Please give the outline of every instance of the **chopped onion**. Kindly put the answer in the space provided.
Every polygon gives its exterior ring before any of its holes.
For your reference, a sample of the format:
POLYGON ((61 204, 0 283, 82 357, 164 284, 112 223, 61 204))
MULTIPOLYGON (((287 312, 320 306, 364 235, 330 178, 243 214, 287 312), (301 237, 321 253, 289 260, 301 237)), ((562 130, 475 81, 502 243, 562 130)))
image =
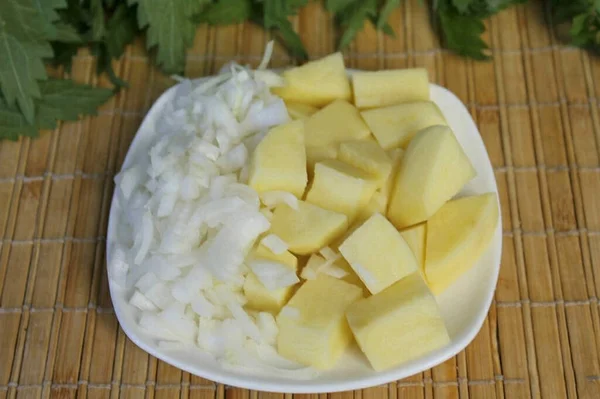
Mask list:
POLYGON ((289 248, 288 244, 284 241, 278 236, 274 234, 270 234, 261 239, 261 244, 265 246, 275 254, 282 254, 286 252, 289 248))
POLYGON ((248 265, 258 279, 267 289, 271 291, 291 286, 299 282, 299 280, 294 270, 280 263, 261 259, 256 259, 249 262, 248 265))
POLYGON ((288 192, 282 191, 269 191, 261 193, 260 197, 263 204, 270 209, 275 208, 278 204, 284 203, 294 210, 298 210, 298 199, 292 194, 288 192))

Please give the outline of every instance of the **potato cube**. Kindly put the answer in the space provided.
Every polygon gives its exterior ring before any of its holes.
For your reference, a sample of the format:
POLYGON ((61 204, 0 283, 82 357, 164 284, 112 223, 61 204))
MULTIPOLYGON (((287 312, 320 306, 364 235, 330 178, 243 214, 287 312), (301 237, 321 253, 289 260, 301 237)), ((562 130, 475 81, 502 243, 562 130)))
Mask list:
POLYGON ((473 267, 479 257, 484 253, 493 237, 499 220, 499 212, 496 193, 488 193, 480 195, 465 197, 450 201, 440 208, 427 223, 428 234, 426 250, 425 267, 425 274, 431 289, 435 294, 439 294, 464 273, 473 267))
POLYGON ((430 126, 437 125, 448 125, 445 118, 435 103, 428 101, 422 102, 408 103, 368 110, 361 112, 363 118, 379 144, 385 149, 390 149, 399 147, 406 148, 414 136, 418 131, 430 126))
POLYGON ((324 209, 309 203, 302 201, 298 201, 298 210, 290 208, 287 204, 282 204, 278 205, 274 212, 271 222, 271 232, 279 237, 288 244, 289 250, 293 253, 303 255, 310 254, 329 244, 333 240, 344 232, 348 226, 348 220, 346 215, 324 209))
POLYGON ((362 297, 362 290, 358 287, 338 279, 320 273, 315 280, 308 280, 300 287, 277 317, 279 332, 277 340, 277 349, 282 356, 302 364, 320 369, 328 369, 334 366, 352 340, 352 336, 345 317, 345 312, 348 306, 362 297))
POLYGON ((391 172, 392 166, 392 161, 384 149, 374 140, 355 140, 341 143, 339 147, 338 159, 367 173, 373 177, 377 188, 381 188, 385 183, 391 172))
POLYGON ((344 141, 359 139, 365 139, 369 137, 370 133, 369 129, 361 117, 358 111, 353 105, 346 101, 339 100, 330 104, 306 119, 305 132, 305 139, 307 159, 309 165, 313 165, 318 161, 326 159, 333 159, 337 157, 339 144, 344 141))
POLYGON ((450 342, 449 336, 435 299, 429 290, 419 273, 414 273, 397 282, 383 291, 368 298, 359 300, 350 306, 346 313, 349 325, 360 347, 375 370, 379 371, 391 368, 407 361, 415 359, 432 351, 442 348, 450 342))
POLYGON ((375 190, 375 184, 366 173, 351 166, 337 160, 327 160, 316 163, 315 167, 313 180, 306 196, 306 201, 314 204, 326 209, 345 214, 350 223, 360 210, 366 207, 375 190))
POLYGON ((425 265, 426 235, 426 223, 422 223, 400 231, 400 233, 414 254, 416 259, 419 266, 419 269, 425 279, 424 269, 425 265))
POLYGON ((400 279, 419 270, 416 258, 408 245, 401 235, 387 219, 377 212, 358 228, 340 245, 339 250, 342 255, 365 284, 372 294, 376 294, 400 279))
POLYGON ((272 92, 287 101, 309 104, 318 107, 323 106, 337 99, 350 100, 352 95, 349 81, 346 71, 342 54, 338 52, 327 56, 321 59, 308 62, 306 64, 286 70, 282 74, 285 81, 285 87, 273 88, 272 92))
POLYGON ((302 198, 307 182, 306 155, 304 143, 304 123, 300 121, 295 121, 272 128, 258 145, 251 158, 248 185, 259 192, 280 190, 290 192, 299 198, 302 198))
POLYGON ((308 117, 318 111, 318 108, 312 106, 307 104, 291 102, 286 102, 286 107, 291 118, 295 120, 299 119, 303 119, 308 117))
POLYGON ((429 83, 427 70, 423 68, 415 68, 413 69, 385 70, 386 71, 367 71, 357 72, 352 75, 352 82, 355 104, 359 109, 381 107, 402 103, 420 101, 427 101, 430 97, 429 83))
POLYGON ((446 202, 458 193, 468 181, 474 177, 476 173, 471 163, 451 129, 446 126, 433 126, 420 131, 415 137, 405 152, 390 199, 387 217, 396 227, 400 229, 422 222, 428 219, 446 202))

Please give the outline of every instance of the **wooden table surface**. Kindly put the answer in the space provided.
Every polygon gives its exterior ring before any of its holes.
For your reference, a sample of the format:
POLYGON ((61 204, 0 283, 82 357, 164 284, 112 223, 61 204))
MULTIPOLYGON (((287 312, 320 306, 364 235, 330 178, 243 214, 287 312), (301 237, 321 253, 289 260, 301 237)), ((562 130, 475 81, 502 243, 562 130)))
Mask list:
MULTIPOLYGON (((600 126, 597 95, 600 90, 600 58, 559 44, 550 32, 537 1, 507 11, 489 21, 486 37, 493 47, 494 62, 472 62, 443 51, 429 27, 427 11, 414 0, 393 13, 391 24, 397 29, 397 38, 384 37, 367 28, 345 54, 348 67, 375 69, 426 66, 433 81, 453 90, 468 107, 479 127, 495 169, 501 197, 504 235, 502 267, 494 303, 478 336, 462 353, 429 371, 384 386, 353 392, 330 394, 331 398, 600 398, 600 325, 598 296, 600 289, 600 126)), ((100 109, 99 115, 43 133, 39 139, 0 143, 0 398, 192 398, 288 398, 292 395, 262 393, 227 387, 184 373, 146 354, 129 341, 118 326, 107 289, 104 253, 107 216, 113 189, 113 178, 148 107, 171 83, 150 64, 140 41, 116 64, 116 70, 131 86, 100 109)), ((200 28, 188 57, 186 75, 194 77, 210 74, 231 59, 257 66, 268 37, 257 26, 243 25, 220 28, 200 28)), ((318 57, 334 51, 336 31, 318 4, 310 4, 294 21, 311 56, 318 57)), ((75 60, 72 75, 77 81, 109 85, 93 73, 94 58, 82 52, 75 60)), ((289 65, 289 58, 278 48, 272 65, 289 65)), ((322 395, 293 395, 297 398, 326 398, 322 395)))

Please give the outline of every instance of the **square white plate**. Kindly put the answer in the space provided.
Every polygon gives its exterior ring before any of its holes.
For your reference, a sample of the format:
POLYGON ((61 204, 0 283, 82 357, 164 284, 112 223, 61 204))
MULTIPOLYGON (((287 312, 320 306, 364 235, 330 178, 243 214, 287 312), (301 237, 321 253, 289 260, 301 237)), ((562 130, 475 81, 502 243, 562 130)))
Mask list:
MULTIPOLYGON (((278 375, 257 375, 225 369, 200 349, 170 350, 159 349, 156 341, 137 326, 138 311, 128 303, 128 293, 111 279, 109 281, 110 291, 116 315, 123 330, 134 343, 150 354, 172 365, 196 375, 224 384, 255 390, 296 393, 312 393, 354 390, 383 384, 421 372, 441 363, 457 354, 471 342, 482 326, 492 300, 499 272, 502 248, 502 225, 500 217, 492 243, 486 253, 478 260, 477 264, 437 298, 451 338, 450 345, 427 355, 383 372, 376 372, 371 369, 363 355, 356 349, 349 350, 334 369, 323 373, 311 380, 299 380, 278 375)), ((469 182, 459 195, 497 192, 497 187, 491 163, 479 132, 467 109, 452 92, 431 83, 431 98, 440 108, 478 173, 476 178, 469 182)), ((129 167, 139 159, 138 154, 146 154, 155 137, 155 124, 165 105, 176 95, 177 85, 165 92, 154 104, 147 114, 132 143, 122 167, 129 167)), ((107 238, 107 259, 111 260, 118 215, 115 194, 112 201, 107 238)))

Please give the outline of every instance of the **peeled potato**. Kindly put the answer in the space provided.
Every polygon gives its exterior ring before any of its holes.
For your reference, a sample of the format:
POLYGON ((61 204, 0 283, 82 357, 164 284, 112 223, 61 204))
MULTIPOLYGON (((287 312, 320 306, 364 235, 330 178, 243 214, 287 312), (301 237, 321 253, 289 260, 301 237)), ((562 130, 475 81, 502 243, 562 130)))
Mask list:
POLYGON ((352 82, 355 105, 360 109, 380 107, 402 103, 429 100, 429 83, 427 70, 423 68, 416 68, 412 69, 405 69, 378 71, 374 72, 370 71, 358 72, 352 75, 352 82))

